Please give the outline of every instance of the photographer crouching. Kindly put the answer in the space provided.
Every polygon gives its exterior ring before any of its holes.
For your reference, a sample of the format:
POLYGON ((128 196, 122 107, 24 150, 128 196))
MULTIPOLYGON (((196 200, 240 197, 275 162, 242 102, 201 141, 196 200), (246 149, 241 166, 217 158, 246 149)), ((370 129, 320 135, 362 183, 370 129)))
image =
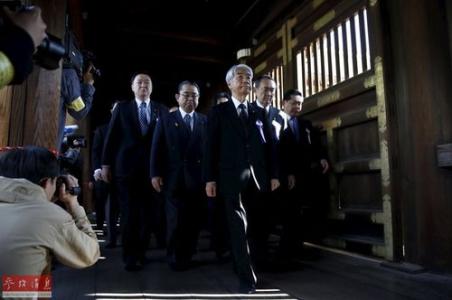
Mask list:
POLYGON ((9 148, 0 149, 0 276, 13 275, 50 275, 50 264, 52 255, 64 265, 76 268, 84 268, 92 265, 98 260, 100 253, 98 241, 84 210, 78 203, 76 193, 78 182, 76 178, 70 175, 60 176, 60 168, 56 155, 45 148, 32 146, 9 148), (66 210, 55 204, 57 199, 65 206, 66 210), (58 188, 57 180, 62 183, 58 188))

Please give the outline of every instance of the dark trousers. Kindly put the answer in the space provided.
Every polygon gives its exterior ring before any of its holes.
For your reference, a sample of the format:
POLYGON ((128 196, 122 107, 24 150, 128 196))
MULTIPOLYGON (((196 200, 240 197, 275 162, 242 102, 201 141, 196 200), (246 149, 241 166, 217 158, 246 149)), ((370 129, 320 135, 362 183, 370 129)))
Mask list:
POLYGON ((170 265, 171 264, 184 265, 190 262, 193 255, 196 254, 198 238, 205 212, 205 198, 202 190, 193 191, 187 190, 181 190, 167 196, 166 207, 167 231, 167 252, 170 265))
POLYGON ((103 230, 103 225, 105 220, 106 210, 106 204, 108 200, 109 192, 109 184, 105 183, 104 181, 98 180, 94 182, 95 207, 96 217, 96 226, 98 230, 103 230))
POLYGON ((311 240, 316 236, 320 236, 320 229, 324 224, 324 219, 321 214, 326 214, 328 208, 323 204, 328 202, 328 185, 325 189, 321 188, 321 181, 323 176, 310 170, 305 170, 304 172, 296 175, 296 185, 294 189, 289 192, 286 188, 281 199, 282 208, 281 212, 283 229, 281 234, 280 245, 280 254, 284 257, 289 258, 294 256, 302 251, 303 240, 311 240))
MULTIPOLYGON (((255 197, 257 190, 252 178, 239 194, 228 193, 228 190, 221 191, 221 196, 224 198, 228 225, 230 236, 231 250, 234 262, 235 268, 241 284, 248 285, 255 285, 257 280, 253 269, 249 248, 247 232, 248 228, 248 224, 247 211, 246 207, 250 207, 249 205, 255 197)), ((252 215, 251 209, 249 212, 252 215)))
POLYGON ((245 208, 248 214, 248 222, 249 226, 248 231, 248 235, 250 246, 251 257, 255 265, 263 266, 267 262, 268 250, 267 241, 270 233, 271 225, 271 204, 272 196, 271 192, 263 192, 255 191, 253 197, 244 202, 245 208))
POLYGON ((116 178, 116 183, 121 210, 122 236, 123 258, 125 263, 135 263, 139 260, 144 259, 145 255, 150 239, 151 225, 150 218, 153 199, 150 183, 146 176, 135 176, 137 177, 116 178))
POLYGON ((95 198, 96 220, 97 228, 102 230, 105 219, 107 223, 107 227, 108 239, 109 243, 116 243, 117 239, 117 224, 119 216, 119 203, 115 186, 115 184, 109 184, 102 181, 94 181, 95 198))
POLYGON ((227 251, 230 250, 229 234, 228 231, 224 199, 220 196, 208 199, 208 229, 211 234, 211 248, 216 254, 220 256, 227 251))

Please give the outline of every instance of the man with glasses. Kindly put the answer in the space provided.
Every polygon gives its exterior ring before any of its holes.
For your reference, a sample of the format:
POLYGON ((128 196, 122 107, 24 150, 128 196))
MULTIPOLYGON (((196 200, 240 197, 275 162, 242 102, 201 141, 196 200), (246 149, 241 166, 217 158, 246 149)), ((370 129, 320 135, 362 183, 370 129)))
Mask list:
POLYGON ((191 258, 196 251, 197 241, 202 219, 205 211, 206 202, 203 196, 203 188, 201 176, 202 147, 205 133, 206 117, 196 112, 199 96, 199 87, 195 82, 183 81, 178 85, 178 92, 175 96, 176 100, 179 105, 178 109, 164 117, 157 125, 152 144, 151 159, 151 169, 152 185, 156 191, 165 193, 166 201, 167 235, 167 251, 169 267, 176 271, 187 270, 191 265, 191 258))

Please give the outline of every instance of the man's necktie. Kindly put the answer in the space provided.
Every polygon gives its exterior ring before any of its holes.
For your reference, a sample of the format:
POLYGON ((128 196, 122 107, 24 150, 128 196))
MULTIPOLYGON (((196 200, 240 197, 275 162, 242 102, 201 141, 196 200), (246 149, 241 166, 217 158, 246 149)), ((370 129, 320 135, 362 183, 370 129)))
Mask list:
POLYGON ((186 124, 190 131, 192 131, 191 120, 192 119, 190 115, 188 114, 187 113, 184 117, 184 120, 186 124))
POLYGON ((243 104, 239 104, 238 107, 240 109, 239 113, 239 117, 242 121, 242 122, 246 124, 248 119, 248 115, 246 111, 246 106, 242 103, 243 104))
POLYGON ((296 117, 292 117, 289 121, 289 125, 297 141, 299 141, 300 137, 299 135, 298 124, 296 117))
POLYGON ((139 111, 139 119, 142 135, 145 135, 148 129, 148 123, 146 109, 146 104, 144 101, 140 104, 139 111))

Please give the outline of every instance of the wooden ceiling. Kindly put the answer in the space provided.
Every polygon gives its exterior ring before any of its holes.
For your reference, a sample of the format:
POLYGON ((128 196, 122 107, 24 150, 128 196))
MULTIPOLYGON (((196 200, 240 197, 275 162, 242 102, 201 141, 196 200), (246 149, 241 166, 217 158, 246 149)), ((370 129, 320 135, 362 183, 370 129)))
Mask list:
POLYGON ((257 36, 256 30, 262 31, 266 25, 271 25, 268 15, 275 19, 275 11, 281 13, 295 2, 299 5, 299 1, 282 0, 278 1, 264 0, 232 0, 228 1, 210 0, 176 1, 172 0, 158 1, 129 0, 120 2, 94 1, 82 1, 84 39, 85 48, 92 50, 97 55, 97 63, 103 72, 102 79, 97 82, 98 89, 97 98, 102 97, 104 102, 110 102, 116 99, 128 99, 132 96, 129 83, 130 75, 137 71, 146 70, 151 74, 154 85, 153 98, 165 103, 169 106, 173 105, 174 93, 178 82, 187 79, 196 80, 201 88, 201 106, 209 101, 212 93, 226 89, 224 78, 227 69, 236 62, 236 51, 241 48, 252 47, 253 41, 257 36))

